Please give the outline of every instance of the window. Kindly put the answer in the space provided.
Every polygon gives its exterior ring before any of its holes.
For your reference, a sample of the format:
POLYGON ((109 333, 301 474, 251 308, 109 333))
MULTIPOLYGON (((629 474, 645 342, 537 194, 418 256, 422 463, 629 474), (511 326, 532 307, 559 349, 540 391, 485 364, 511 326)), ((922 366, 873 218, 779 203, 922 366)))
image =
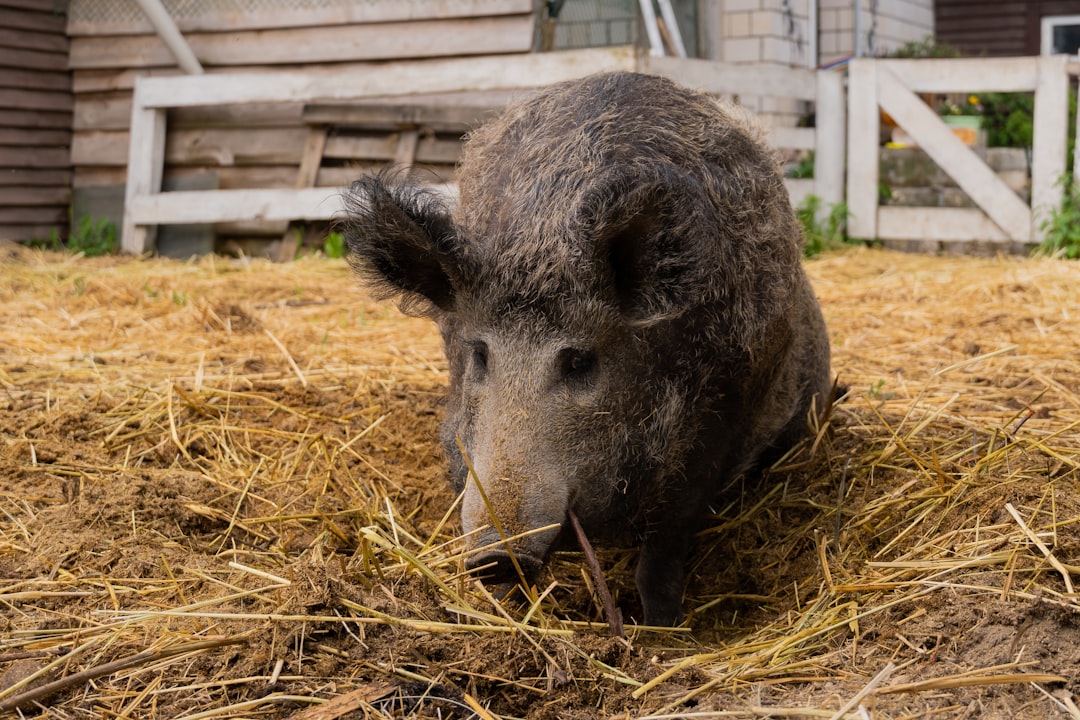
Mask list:
POLYGON ((1046 16, 1041 19, 1041 55, 1049 55, 1062 53, 1076 55, 1080 47, 1080 15, 1064 15, 1062 16, 1046 16))

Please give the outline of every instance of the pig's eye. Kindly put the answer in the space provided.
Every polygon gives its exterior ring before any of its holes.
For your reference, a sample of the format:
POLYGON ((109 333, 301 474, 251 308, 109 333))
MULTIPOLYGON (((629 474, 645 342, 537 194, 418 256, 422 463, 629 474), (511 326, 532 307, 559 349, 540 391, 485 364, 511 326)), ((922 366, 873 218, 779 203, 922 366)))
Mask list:
POLYGON ((486 373, 488 366, 488 348, 486 344, 482 342, 476 342, 472 344, 472 364, 475 372, 481 375, 486 373))
POLYGON ((596 356, 591 352, 577 349, 567 348, 560 352, 559 360, 562 374, 567 380, 587 380, 593 373, 596 367, 596 356))

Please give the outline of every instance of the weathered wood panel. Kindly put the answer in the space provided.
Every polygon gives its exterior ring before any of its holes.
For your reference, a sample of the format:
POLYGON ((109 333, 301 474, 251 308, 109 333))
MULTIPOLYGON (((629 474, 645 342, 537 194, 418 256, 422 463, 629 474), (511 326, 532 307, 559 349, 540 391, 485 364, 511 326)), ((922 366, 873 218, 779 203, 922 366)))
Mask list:
MULTIPOLYGON (((335 25, 381 23, 422 19, 442 19, 531 13, 535 4, 533 0, 366 0, 362 2, 327 3, 324 7, 312 8, 277 7, 271 13, 263 5, 239 0, 218 2, 218 9, 192 13, 184 12, 183 3, 164 1, 163 6, 170 12, 180 31, 185 33, 293 28, 335 25)), ((153 34, 154 28, 139 12, 126 19, 95 18, 91 4, 97 0, 73 0, 67 30, 69 35, 153 34)))
MULTIPOLYGON (((192 33, 184 36, 200 62, 210 66, 244 65, 257 58, 266 65, 477 55, 525 52, 532 48, 532 15, 511 15, 497 17, 341 26, 244 32, 192 33)), ((158 36, 118 36, 74 37, 71 42, 70 63, 72 68, 118 68, 175 66, 175 59, 158 36)))
POLYGON ((71 91, 71 77, 67 67, 68 40, 64 32, 65 18, 55 13, 53 0, 0 0, 0 239, 22 240, 47 237, 53 232, 65 236, 71 191, 70 128, 74 101, 71 91))

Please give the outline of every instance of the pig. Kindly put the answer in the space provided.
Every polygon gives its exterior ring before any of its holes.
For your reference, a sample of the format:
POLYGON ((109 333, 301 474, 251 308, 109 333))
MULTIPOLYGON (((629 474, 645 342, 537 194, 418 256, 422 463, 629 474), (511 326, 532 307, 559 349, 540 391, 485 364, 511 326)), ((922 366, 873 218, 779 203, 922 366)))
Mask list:
POLYGON ((485 569, 485 583, 532 582, 553 548, 569 539, 569 511, 596 542, 641 544, 635 575, 645 625, 672 625, 680 622, 686 563, 695 535, 707 521, 711 498, 734 479, 760 472, 807 433, 809 416, 822 411, 830 392, 829 343, 821 311, 801 264, 803 239, 774 155, 746 113, 663 78, 633 73, 609 73, 554 85, 516 103, 467 138, 459 163, 457 204, 391 171, 361 178, 345 193, 344 230, 351 264, 380 299, 398 298, 404 311, 433 319, 442 335, 450 373, 442 440, 455 490, 462 492, 461 519, 472 567, 485 569))

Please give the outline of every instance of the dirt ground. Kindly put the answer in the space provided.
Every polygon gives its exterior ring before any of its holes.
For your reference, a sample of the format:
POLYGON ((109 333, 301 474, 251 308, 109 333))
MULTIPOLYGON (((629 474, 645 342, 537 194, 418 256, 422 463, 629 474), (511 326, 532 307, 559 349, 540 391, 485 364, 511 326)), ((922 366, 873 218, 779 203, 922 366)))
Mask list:
POLYGON ((503 604, 465 574, 456 514, 436 440, 446 368, 434 327, 367 298, 342 262, 313 257, 282 265, 208 257, 194 262, 72 257, 0 245, 0 717, 85 718, 752 718, 1080 718, 1080 426, 1080 264, 1053 260, 934 258, 858 249, 808 263, 833 339, 835 371, 851 390, 820 434, 758 483, 717 499, 715 523, 699 539, 686 598, 687 627, 662 632, 638 628, 632 547, 598 549, 608 582, 628 622, 626 639, 612 637, 580 553, 557 553, 528 599, 503 604))

